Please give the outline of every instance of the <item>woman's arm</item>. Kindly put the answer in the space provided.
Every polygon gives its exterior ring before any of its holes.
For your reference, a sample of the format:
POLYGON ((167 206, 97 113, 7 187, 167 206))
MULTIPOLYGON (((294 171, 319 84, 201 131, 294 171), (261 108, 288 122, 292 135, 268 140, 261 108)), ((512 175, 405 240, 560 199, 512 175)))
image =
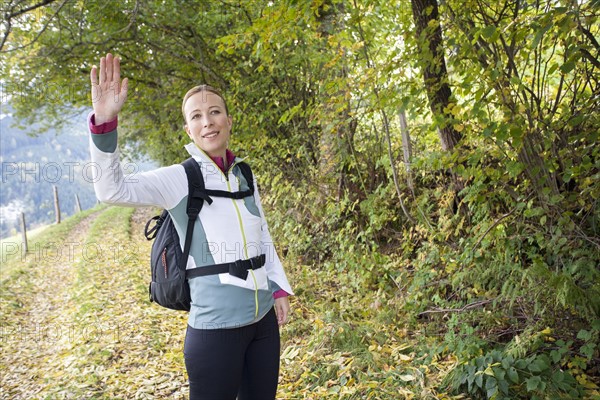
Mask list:
POLYGON ((174 207, 187 193, 187 181, 183 167, 180 164, 143 173, 132 171, 127 176, 121 165, 118 146, 117 123, 117 117, 127 99, 127 79, 120 80, 120 60, 109 53, 101 58, 99 72, 94 65, 90 73, 93 111, 89 117, 91 164, 89 169, 91 173, 97 198, 102 201, 108 203, 127 206, 146 206, 153 205, 168 209, 174 207))

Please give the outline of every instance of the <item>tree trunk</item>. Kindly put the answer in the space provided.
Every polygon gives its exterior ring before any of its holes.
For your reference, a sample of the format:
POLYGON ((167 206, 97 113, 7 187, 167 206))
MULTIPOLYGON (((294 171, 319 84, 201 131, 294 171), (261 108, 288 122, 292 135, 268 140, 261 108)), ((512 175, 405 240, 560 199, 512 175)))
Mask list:
POLYGON ((404 109, 400 109, 399 114, 401 132, 403 153, 403 160, 405 165, 405 169, 407 174, 407 184, 414 197, 414 187, 413 183, 411 166, 412 152, 412 148, 410 138, 410 133, 408 127, 407 121, 406 114, 404 109))
MULTIPOLYGON (((346 99, 345 87, 340 87, 337 92, 326 92, 322 103, 331 109, 326 112, 331 115, 331 119, 324 120, 319 144, 320 156, 320 174, 324 179, 327 195, 331 195, 332 185, 327 185, 329 178, 335 178, 336 196, 337 200, 341 199, 348 184, 346 177, 349 171, 345 161, 346 157, 353 153, 352 141, 357 124, 350 114, 350 103, 346 100, 341 100, 344 104, 338 105, 330 99, 346 99)), ((321 5, 317 19, 319 24, 317 29, 322 35, 326 43, 329 37, 334 35, 344 29, 345 25, 343 18, 344 4, 327 1, 321 5)), ((338 80, 345 80, 348 75, 345 53, 340 62, 326 73, 329 79, 338 80)), ((332 50, 337 53, 345 51, 339 47, 332 50)))
POLYGON ((416 32, 417 41, 421 46, 419 57, 430 107, 435 119, 444 121, 437 127, 443 150, 452 150, 461 139, 461 133, 455 130, 451 122, 453 116, 447 111, 447 107, 451 102, 451 90, 449 83, 444 54, 443 43, 437 0, 411 0, 412 9, 416 32))
MULTIPOLYGON (((524 72, 519 73, 517 66, 517 51, 511 46, 498 46, 492 42, 487 42, 482 36, 476 37, 478 27, 474 21, 467 19, 462 19, 460 14, 448 7, 449 14, 453 24, 461 29, 473 44, 482 73, 493 65, 508 65, 512 67, 504 69, 502 74, 490 83, 490 88, 494 88, 498 94, 497 101, 510 110, 510 125, 526 127, 522 130, 520 138, 522 143, 512 146, 518 155, 518 159, 525 167, 524 172, 530 180, 535 191, 542 204, 546 204, 548 200, 546 190, 550 190, 552 194, 559 194, 558 180, 556 172, 551 172, 546 164, 542 155, 544 151, 544 140, 534 121, 535 119, 544 120, 543 114, 532 117, 535 112, 534 101, 527 100, 532 92, 521 88, 521 96, 503 94, 510 93, 511 87, 510 82, 513 77, 519 78, 524 72), (517 117, 521 114, 527 116, 527 120, 520 122, 517 117), (518 111, 521 106, 525 106, 525 111, 518 111), (520 96, 523 100, 521 104, 518 103, 520 96)), ((502 18, 498 15, 487 16, 481 11, 482 24, 491 24, 494 18, 502 18)), ((516 5, 511 18, 512 22, 524 17, 519 14, 523 10, 516 5)), ((558 132, 556 139, 559 147, 567 147, 567 140, 558 132)), ((564 81, 560 81, 556 101, 552 114, 555 113, 564 81)), ((536 65, 540 64, 542 60, 537 60, 536 65)), ((560 165, 560 159, 556 156, 557 161, 560 165)))
POLYGON ((539 199, 545 204, 548 199, 544 189, 549 189, 552 194, 560 194, 556 178, 549 170, 540 154, 540 144, 543 140, 536 134, 527 132, 523 134, 523 143, 518 152, 518 160, 525 165, 525 172, 530 179, 539 199))

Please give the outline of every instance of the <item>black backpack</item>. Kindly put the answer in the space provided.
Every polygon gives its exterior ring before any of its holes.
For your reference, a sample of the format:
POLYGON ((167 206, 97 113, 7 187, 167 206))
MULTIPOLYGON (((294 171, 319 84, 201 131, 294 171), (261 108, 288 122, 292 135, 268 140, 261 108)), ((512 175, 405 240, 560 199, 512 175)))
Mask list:
POLYGON ((197 161, 190 157, 182 163, 185 170, 188 182, 188 195, 187 210, 188 220, 185 243, 182 251, 177 231, 167 210, 149 220, 145 228, 145 235, 148 240, 155 239, 151 252, 151 274, 152 278, 149 287, 150 301, 170 309, 190 311, 191 303, 190 291, 187 279, 193 277, 228 272, 245 280, 249 269, 256 269, 264 265, 264 255, 247 260, 239 260, 234 262, 194 268, 190 270, 186 270, 187 261, 192 241, 194 223, 200 212, 205 201, 210 205, 212 201, 210 196, 240 199, 254 195, 254 186, 252 173, 249 165, 243 162, 237 163, 250 188, 244 191, 233 192, 205 189, 204 180, 197 161), (151 227, 153 220, 155 224, 151 227))

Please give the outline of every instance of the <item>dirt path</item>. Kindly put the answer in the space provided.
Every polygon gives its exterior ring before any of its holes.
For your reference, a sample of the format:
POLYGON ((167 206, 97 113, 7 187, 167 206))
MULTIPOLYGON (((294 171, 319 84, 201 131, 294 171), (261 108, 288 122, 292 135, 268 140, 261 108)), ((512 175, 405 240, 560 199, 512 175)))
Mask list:
POLYGON ((3 296, 2 307, 3 320, 0 344, 1 352, 2 372, 0 379, 0 396, 4 399, 35 399, 53 377, 40 375, 38 371, 46 370, 40 365, 55 364, 57 373, 61 366, 55 363, 56 359, 70 350, 72 342, 70 339, 75 333, 72 328, 70 314, 65 311, 73 306, 71 287, 77 276, 76 264, 89 253, 89 246, 85 246, 85 240, 90 224, 105 210, 100 210, 89 215, 79 222, 68 234, 65 239, 34 247, 27 255, 19 260, 24 264, 23 272, 18 278, 7 281, 2 290, 7 296, 3 296))
POLYGON ((149 273, 148 260, 150 244, 143 235, 143 226, 157 210, 108 207, 88 216, 73 225, 54 226, 42 244, 24 259, 8 261, 0 295, 0 399, 183 399, 187 397, 187 384, 181 351, 186 323, 186 314, 173 312, 149 303, 147 297, 149 273))

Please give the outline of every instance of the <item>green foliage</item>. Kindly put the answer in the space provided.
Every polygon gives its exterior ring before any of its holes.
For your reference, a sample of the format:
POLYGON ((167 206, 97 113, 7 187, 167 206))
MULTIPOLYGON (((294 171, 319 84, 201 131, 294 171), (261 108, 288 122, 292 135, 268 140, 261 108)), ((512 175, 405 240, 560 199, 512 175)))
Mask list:
POLYGON ((491 399, 495 400, 522 399, 567 399, 580 398, 583 394, 583 389, 571 373, 563 371, 558 363, 554 362, 545 354, 536 354, 526 358, 516 359, 498 350, 493 350, 486 354, 475 358, 455 369, 451 374, 452 386, 457 393, 467 393, 475 399, 491 399))
POLYGON ((87 105, 87 73, 102 51, 110 48, 123 57, 124 74, 131 80, 132 93, 121 122, 123 136, 164 165, 182 158, 181 146, 186 140, 178 107, 186 89, 200 82, 223 88, 234 117, 233 151, 249 159, 257 178, 273 237, 305 287, 298 288, 298 298, 314 307, 300 309, 284 357, 291 370, 284 380, 292 388, 314 391, 318 397, 366 396, 370 389, 412 386, 438 394, 421 378, 429 368, 442 375, 455 366, 445 385, 478 398, 525 398, 561 396, 591 397, 598 394, 598 320, 600 313, 600 218, 598 81, 597 2, 542 1, 533 3, 450 0, 439 4, 451 102, 433 117, 421 72, 431 63, 423 43, 415 34, 410 1, 318 1, 190 2, 182 13, 177 1, 149 1, 137 9, 134 2, 113 3, 109 10, 98 2, 67 2, 55 20, 56 3, 45 9, 30 31, 16 28, 9 37, 8 48, 34 40, 47 20, 52 23, 31 46, 3 54, 0 75, 7 88, 23 85, 27 90, 15 101, 20 117, 56 118, 65 104, 87 105), (437 127, 450 125, 463 137, 453 152, 442 151, 437 127), (418 346, 411 357, 423 357, 412 366, 404 365, 400 342, 409 327, 418 346), (75 87, 75 95, 47 102, 39 83, 75 87), (401 109, 408 117, 409 150, 397 117, 401 109), (385 327, 356 322, 386 320, 385 327), (367 301, 374 293, 383 306, 367 301), (398 200, 403 199, 411 222, 398 200))

